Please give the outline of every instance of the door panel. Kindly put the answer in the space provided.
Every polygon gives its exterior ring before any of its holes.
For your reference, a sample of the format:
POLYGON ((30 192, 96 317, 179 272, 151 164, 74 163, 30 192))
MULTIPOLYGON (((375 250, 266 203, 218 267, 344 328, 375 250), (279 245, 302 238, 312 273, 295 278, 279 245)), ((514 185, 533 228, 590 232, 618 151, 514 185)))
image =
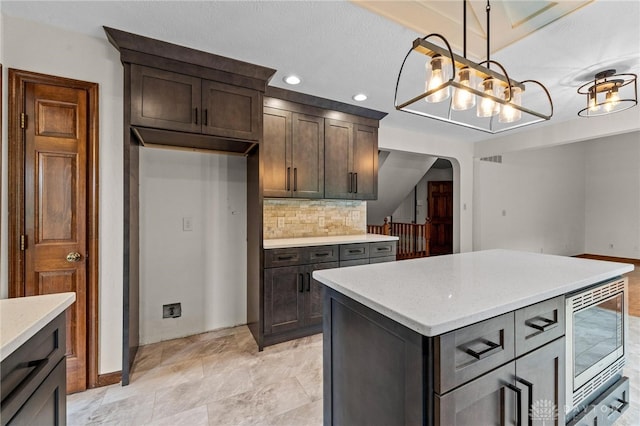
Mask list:
POLYGON ((353 124, 351 123, 327 119, 325 122, 325 198, 349 199, 353 199, 351 177, 353 131, 353 124))
POLYGON ((304 267, 295 267, 283 267, 266 269, 264 273, 264 333, 268 334, 297 329, 303 325, 304 301, 304 267))
POLYGON ((324 119, 320 117, 309 116, 300 114, 293 114, 293 121, 292 161, 293 165, 293 196, 304 198, 323 198, 324 194, 324 119))
POLYGON ((373 200, 377 199, 378 168, 378 141, 376 128, 360 125, 356 125, 353 147, 353 159, 354 185, 353 192, 355 193, 354 198, 362 200, 373 200))
POLYGON ((50 85, 27 83, 25 98, 25 111, 28 117, 33 117, 33 124, 25 129, 25 231, 27 238, 25 254, 25 296, 76 291, 76 302, 69 309, 67 315, 67 390, 73 392, 86 389, 86 317, 86 263, 87 245, 85 220, 86 216, 87 112, 87 92, 83 90, 50 85))
POLYGON ((202 80, 202 106, 204 110, 202 133, 218 136, 249 140, 258 140, 261 108, 261 100, 257 91, 241 87, 206 80, 202 80))
POLYGON ((339 262, 325 262, 327 263, 316 264, 309 266, 307 274, 308 285, 308 289, 305 308, 305 315, 306 325, 322 324, 324 289, 324 285, 312 278, 313 271, 318 270, 335 268, 339 268, 339 262))
POLYGON ((432 181, 428 183, 428 215, 431 220, 430 255, 453 254, 453 181, 432 181))

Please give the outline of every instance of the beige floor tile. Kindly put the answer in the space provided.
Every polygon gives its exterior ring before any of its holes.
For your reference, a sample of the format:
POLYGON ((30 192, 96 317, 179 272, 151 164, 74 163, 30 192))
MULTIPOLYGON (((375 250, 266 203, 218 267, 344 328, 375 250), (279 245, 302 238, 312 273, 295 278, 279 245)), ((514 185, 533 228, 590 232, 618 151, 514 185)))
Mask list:
POLYGON ((155 418, 150 422, 145 425, 151 426, 206 426, 209 424, 207 408, 205 404, 188 410, 177 413, 173 415, 162 418, 155 418))
POLYGON ((288 378, 281 381, 270 384, 257 389, 207 404, 210 425, 239 425, 262 424, 270 418, 312 402, 298 381, 294 378, 288 378))
POLYGON ((266 420, 264 424, 271 426, 322 426, 323 422, 323 407, 322 400, 316 400, 316 401, 309 403, 266 420))
POLYGON ((130 425, 139 425, 147 423, 151 420, 153 411, 155 395, 153 393, 133 396, 126 399, 108 403, 103 403, 95 410, 90 415, 83 424, 88 425, 94 425, 115 424, 123 426, 130 425))

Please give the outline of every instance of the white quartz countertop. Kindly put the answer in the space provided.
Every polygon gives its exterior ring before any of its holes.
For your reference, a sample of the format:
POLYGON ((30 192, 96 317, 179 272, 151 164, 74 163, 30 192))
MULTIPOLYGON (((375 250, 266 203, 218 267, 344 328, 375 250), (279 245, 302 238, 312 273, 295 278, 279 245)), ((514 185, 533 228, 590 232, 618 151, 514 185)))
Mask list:
POLYGON ((6 358, 61 313, 75 301, 76 295, 72 292, 61 293, 0 300, 0 361, 6 358))
POLYGON ((343 268, 313 271, 313 277, 333 289, 345 295, 425 336, 435 336, 557 296, 562 295, 623 274, 633 270, 635 265, 629 264, 507 250, 488 250, 483 251, 343 268))
POLYGON ((398 240, 398 236, 392 236, 373 234, 363 234, 361 235, 327 236, 328 237, 312 237, 292 238, 274 239, 264 240, 263 245, 264 249, 286 248, 295 247, 317 246, 339 244, 364 243, 391 241, 398 240))

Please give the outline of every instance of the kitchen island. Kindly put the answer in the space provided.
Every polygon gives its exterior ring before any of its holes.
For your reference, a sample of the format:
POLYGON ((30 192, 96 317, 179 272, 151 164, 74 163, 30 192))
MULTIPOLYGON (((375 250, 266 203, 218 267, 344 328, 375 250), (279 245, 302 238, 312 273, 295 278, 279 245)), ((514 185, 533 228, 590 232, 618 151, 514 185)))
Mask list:
POLYGON ((601 282, 617 278, 633 269, 633 265, 505 250, 489 250, 478 252, 314 272, 312 276, 326 286, 323 321, 324 345, 324 424, 421 424, 432 425, 527 424, 526 419, 564 425, 565 385, 565 295, 601 282))

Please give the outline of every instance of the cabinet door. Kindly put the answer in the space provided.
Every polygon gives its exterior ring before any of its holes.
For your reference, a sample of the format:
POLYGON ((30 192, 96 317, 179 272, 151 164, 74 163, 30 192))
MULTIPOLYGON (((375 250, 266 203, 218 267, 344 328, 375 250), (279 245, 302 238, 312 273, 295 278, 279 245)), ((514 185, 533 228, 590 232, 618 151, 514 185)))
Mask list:
POLYGON ((308 198, 324 198, 324 118, 305 115, 295 113, 293 116, 293 136, 292 147, 293 181, 292 193, 293 197, 308 198))
POLYGON ((513 375, 515 371, 515 364, 513 361, 454 390, 442 396, 436 395, 435 402, 435 425, 477 426, 482 425, 521 425, 517 420, 517 397, 512 384, 513 375))
POLYGON ((261 97, 258 91, 217 82, 202 80, 202 106, 204 110, 203 119, 202 133, 218 136, 248 140, 259 140, 261 113, 261 97))
POLYGON ((6 424, 14 426, 25 425, 66 425, 66 360, 62 359, 24 404, 14 417, 7 422, 4 418, 2 424, 6 424))
POLYGON ((378 176, 378 145, 377 128, 360 125, 355 125, 355 130, 353 142, 353 178, 354 182, 352 191, 355 199, 366 200, 373 200, 377 199, 378 176))
POLYGON ((562 337, 516 360, 516 386, 522 390, 522 404, 521 408, 523 424, 534 425, 565 425, 565 419, 564 415, 565 397, 565 339, 562 337))
POLYGON ((293 267, 286 267, 266 269, 264 273, 264 334, 269 334, 287 331, 296 329, 304 325, 303 315, 304 313, 304 276, 305 268, 295 266, 293 267))
POLYGON ((263 139, 261 146, 261 153, 264 159, 263 177, 264 193, 264 197, 287 197, 291 196, 291 181, 292 177, 291 150, 291 144, 292 130, 291 126, 292 114, 291 112, 265 107, 263 117, 264 122, 263 139))
POLYGON ((346 199, 353 199, 353 173, 351 169, 352 164, 353 124, 351 123, 327 119, 325 121, 325 198, 346 199))
POLYGON ((305 304, 305 325, 310 326, 308 325, 322 324, 324 289, 324 285, 312 278, 312 272, 316 270, 339 268, 339 262, 327 262, 325 263, 315 264, 308 267, 306 279, 307 279, 307 290, 305 304))
POLYGON ((201 133, 200 119, 201 91, 201 79, 195 77, 132 64, 131 69, 131 123, 135 125, 179 131, 201 133))

